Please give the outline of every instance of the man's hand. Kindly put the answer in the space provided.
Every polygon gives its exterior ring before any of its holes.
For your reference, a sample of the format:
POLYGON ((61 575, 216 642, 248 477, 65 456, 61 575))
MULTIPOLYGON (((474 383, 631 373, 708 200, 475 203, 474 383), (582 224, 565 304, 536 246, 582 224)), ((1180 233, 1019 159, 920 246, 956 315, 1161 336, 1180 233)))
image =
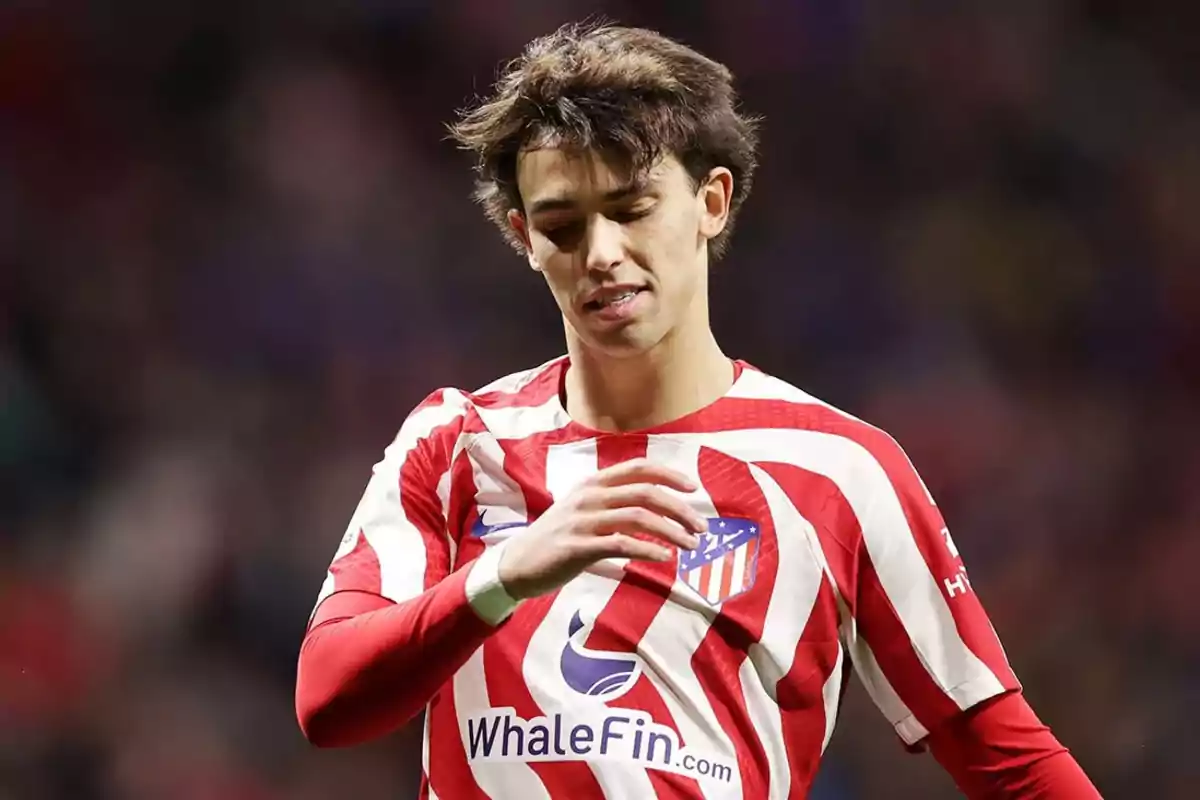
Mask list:
POLYGON ((612 556, 659 562, 671 559, 674 551, 660 543, 635 537, 632 533, 643 533, 690 551, 698 545, 697 533, 707 531, 707 521, 679 498, 667 493, 662 487, 693 493, 698 487, 683 474, 644 459, 635 459, 601 470, 582 483, 507 544, 498 564, 499 577, 507 593, 517 600, 541 595, 560 587, 592 563, 612 556))

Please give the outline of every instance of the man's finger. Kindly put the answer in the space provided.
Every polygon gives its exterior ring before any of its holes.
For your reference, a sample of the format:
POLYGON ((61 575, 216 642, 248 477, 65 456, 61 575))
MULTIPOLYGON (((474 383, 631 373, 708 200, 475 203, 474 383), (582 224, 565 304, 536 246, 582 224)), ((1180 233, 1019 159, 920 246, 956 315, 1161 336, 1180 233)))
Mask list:
POLYGON ((629 506, 593 512, 585 518, 585 526, 590 532, 601 535, 643 533, 690 551, 699 545, 698 537, 676 521, 639 506, 629 506))
POLYGON ((659 562, 669 561, 673 556, 673 552, 660 544, 619 533, 615 533, 610 535, 595 537, 588 540, 584 546, 586 556, 594 561, 603 558, 620 557, 646 561, 659 562))
POLYGON ((589 480, 594 486, 614 486, 635 483, 649 483, 667 486, 682 492, 694 492, 699 488, 693 480, 679 471, 650 461, 644 458, 639 458, 617 464, 599 471, 589 480))
POLYGON ((669 493, 660 487, 649 483, 633 483, 594 490, 596 493, 593 501, 599 508, 614 508, 635 506, 645 508, 658 514, 675 520, 689 530, 698 533, 705 532, 707 528, 707 520, 698 512, 694 510, 682 499, 669 493))

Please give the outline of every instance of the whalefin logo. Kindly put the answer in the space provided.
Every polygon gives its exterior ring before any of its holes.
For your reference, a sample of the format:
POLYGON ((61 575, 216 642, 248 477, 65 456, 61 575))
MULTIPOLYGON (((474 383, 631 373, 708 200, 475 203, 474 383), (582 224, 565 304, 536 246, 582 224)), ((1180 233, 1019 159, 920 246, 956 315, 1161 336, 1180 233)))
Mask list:
POLYGON ((627 692, 636 683, 642 672, 642 667, 637 654, 592 650, 583 645, 593 626, 584 624, 581 614, 577 611, 568 625, 568 638, 560 657, 560 669, 566 684, 574 691, 584 696, 601 698, 606 701, 619 697, 627 692))

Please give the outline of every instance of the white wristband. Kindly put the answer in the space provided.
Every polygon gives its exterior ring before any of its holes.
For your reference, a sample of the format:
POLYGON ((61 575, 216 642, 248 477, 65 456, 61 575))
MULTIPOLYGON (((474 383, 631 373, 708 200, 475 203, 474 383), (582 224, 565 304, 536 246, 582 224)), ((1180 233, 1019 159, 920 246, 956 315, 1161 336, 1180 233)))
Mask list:
POLYGON ((491 625, 497 625, 509 616, 520 602, 509 595, 501 582, 499 575, 499 563, 506 541, 485 550, 478 558, 468 573, 465 583, 465 590, 468 601, 476 614, 491 625))

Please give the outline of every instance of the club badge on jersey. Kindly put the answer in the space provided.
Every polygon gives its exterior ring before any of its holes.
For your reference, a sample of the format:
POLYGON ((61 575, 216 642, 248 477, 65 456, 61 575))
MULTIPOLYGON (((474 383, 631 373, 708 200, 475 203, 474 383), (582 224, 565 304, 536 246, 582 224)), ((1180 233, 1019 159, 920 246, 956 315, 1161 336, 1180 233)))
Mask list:
POLYGON ((760 526, 752 520, 734 517, 716 517, 708 519, 708 531, 700 535, 699 545, 692 551, 681 551, 678 566, 678 578, 710 605, 716 606, 750 589, 754 583, 760 537, 760 526))

